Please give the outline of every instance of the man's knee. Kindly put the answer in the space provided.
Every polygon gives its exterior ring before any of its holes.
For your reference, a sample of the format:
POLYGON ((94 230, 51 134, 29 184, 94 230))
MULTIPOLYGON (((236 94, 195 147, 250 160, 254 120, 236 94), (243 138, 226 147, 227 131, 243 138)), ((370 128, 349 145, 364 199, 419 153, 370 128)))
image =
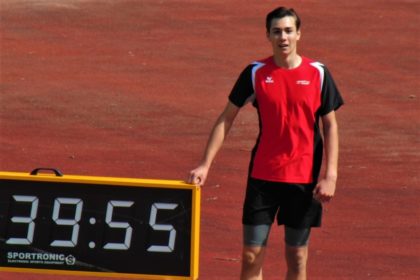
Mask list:
POLYGON ((251 266, 257 266, 262 265, 264 254, 265 248, 256 246, 254 247, 245 247, 243 251, 242 261, 244 265, 248 267, 251 266))
POLYGON ((306 270, 306 267, 308 255, 308 250, 307 246, 303 246, 297 247, 286 246, 286 256, 288 267, 288 269, 294 272, 298 273, 303 271, 306 270))

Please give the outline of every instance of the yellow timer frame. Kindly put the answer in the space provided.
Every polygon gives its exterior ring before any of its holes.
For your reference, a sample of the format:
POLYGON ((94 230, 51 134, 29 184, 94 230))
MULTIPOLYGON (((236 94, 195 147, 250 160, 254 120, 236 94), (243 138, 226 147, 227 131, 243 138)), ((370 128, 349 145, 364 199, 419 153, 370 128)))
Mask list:
POLYGON ((177 280, 198 279, 200 226, 200 187, 182 181, 86 176, 64 175, 57 169, 39 168, 30 173, 10 172, 0 172, 0 271, 108 277, 121 277, 145 279, 172 279, 177 280))

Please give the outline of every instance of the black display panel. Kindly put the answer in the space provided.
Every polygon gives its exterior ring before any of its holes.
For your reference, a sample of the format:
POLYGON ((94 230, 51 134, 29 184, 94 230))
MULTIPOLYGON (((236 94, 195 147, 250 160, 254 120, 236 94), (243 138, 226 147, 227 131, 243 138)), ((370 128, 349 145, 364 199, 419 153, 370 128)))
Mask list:
POLYGON ((0 180, 0 267, 77 271, 126 273, 130 274, 190 276, 191 272, 192 221, 193 189, 186 189, 133 186, 119 186, 103 184, 93 184, 15 180, 0 180))

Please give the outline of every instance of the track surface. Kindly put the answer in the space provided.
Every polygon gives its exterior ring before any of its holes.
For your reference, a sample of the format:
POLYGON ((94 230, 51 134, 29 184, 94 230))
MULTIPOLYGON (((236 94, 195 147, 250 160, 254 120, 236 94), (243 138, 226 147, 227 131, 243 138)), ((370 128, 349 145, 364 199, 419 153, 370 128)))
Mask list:
MULTIPOLYGON (((1 30, 0 170, 25 172, 40 166, 58 167, 66 174, 172 179, 183 179, 199 160, 210 129, 239 73, 248 62, 270 55, 270 47, 265 38, 264 17, 277 3, 270 1, 172 0, 113 1, 63 0, 5 0, 1 2, 1 30)), ((419 50, 419 20, 420 0, 356 1, 309 1, 281 1, 282 5, 295 7, 302 17, 303 25, 300 53, 323 62, 329 66, 347 103, 338 113, 341 141, 340 176, 337 197, 327 207, 323 229, 314 230, 311 241, 309 271, 311 279, 420 279, 420 212, 418 206, 420 194, 419 169, 420 163, 419 50)), ((257 131, 257 117, 252 107, 241 112, 229 138, 213 166, 207 186, 203 188, 202 209, 200 279, 237 279, 240 268, 241 233, 240 219, 247 165, 257 131)), ((285 271, 281 229, 273 229, 265 266, 265 279, 281 279, 285 271)), ((0 280, 73 280, 81 277, 0 273, 0 280)))

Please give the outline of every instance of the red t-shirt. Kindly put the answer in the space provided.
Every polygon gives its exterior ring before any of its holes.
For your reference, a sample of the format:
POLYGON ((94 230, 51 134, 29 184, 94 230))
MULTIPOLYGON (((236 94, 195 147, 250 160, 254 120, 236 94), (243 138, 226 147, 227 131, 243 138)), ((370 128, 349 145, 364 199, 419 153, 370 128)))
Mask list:
POLYGON ((250 176, 257 179, 280 182, 293 183, 311 183, 317 180, 322 161, 322 141, 318 125, 319 117, 339 108, 344 103, 330 74, 324 65, 302 56, 302 63, 296 68, 290 70, 278 67, 274 62, 273 56, 263 60, 252 63, 242 72, 230 94, 229 100, 238 107, 244 106, 248 101, 252 101, 258 112, 260 127, 260 133, 253 151, 250 167, 250 176))

